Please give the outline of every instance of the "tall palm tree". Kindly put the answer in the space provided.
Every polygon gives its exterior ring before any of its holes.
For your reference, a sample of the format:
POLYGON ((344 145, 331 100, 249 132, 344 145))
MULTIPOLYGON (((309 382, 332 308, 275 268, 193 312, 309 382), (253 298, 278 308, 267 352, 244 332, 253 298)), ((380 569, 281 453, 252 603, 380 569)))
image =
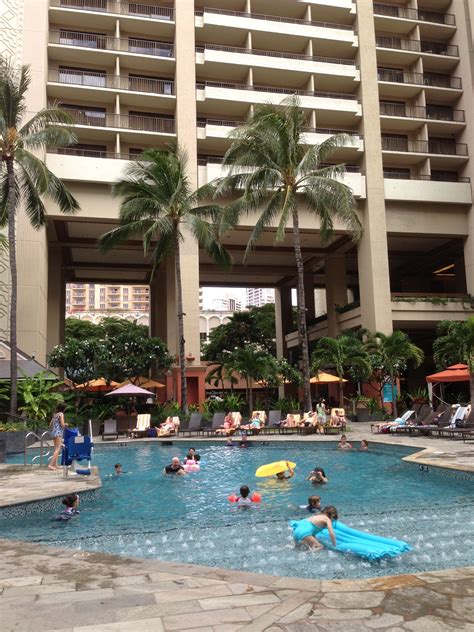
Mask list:
POLYGON ((122 198, 119 217, 119 226, 103 235, 100 240, 101 250, 106 251, 125 242, 134 235, 141 235, 145 257, 151 255, 153 265, 152 275, 169 254, 174 254, 177 301, 177 312, 179 347, 179 359, 181 371, 181 410, 187 413, 187 395, 186 364, 180 248, 184 237, 184 231, 188 231, 217 263, 228 269, 231 263, 230 256, 215 237, 213 222, 218 216, 220 209, 216 206, 196 206, 200 198, 198 192, 193 192, 186 170, 186 158, 182 150, 176 145, 165 150, 156 149, 145 151, 139 160, 129 165, 123 178, 113 185, 113 195, 122 198))
POLYGON ((30 85, 31 77, 28 65, 17 69, 4 59, 0 63, 0 149, 1 157, 0 188, 0 227, 8 224, 8 243, 11 284, 10 313, 10 371, 11 389, 10 412, 15 414, 17 407, 17 285, 16 237, 16 217, 20 207, 24 209, 32 226, 38 230, 46 224, 46 212, 42 197, 47 195, 57 204, 62 213, 75 213, 79 208, 77 201, 68 191, 60 179, 49 170, 44 162, 33 153, 45 149, 48 145, 62 146, 74 144, 77 137, 65 126, 74 122, 69 115, 58 107, 54 107, 41 110, 29 120, 25 120, 26 110, 26 94, 30 85))
POLYGON ((305 138, 307 122, 296 96, 282 102, 281 106, 267 105, 257 106, 253 114, 247 122, 232 133, 232 143, 224 157, 223 164, 230 168, 229 175, 216 181, 213 188, 215 195, 238 194, 238 198, 227 207, 221 222, 221 231, 224 232, 238 224, 242 215, 258 212, 259 216, 249 239, 246 252, 247 257, 265 230, 277 223, 276 242, 284 241, 287 224, 292 223, 294 251, 297 270, 297 295, 299 340, 301 348, 305 411, 311 409, 310 378, 310 365, 307 333, 304 276, 304 264, 301 248, 299 213, 305 209, 319 220, 320 232, 323 241, 327 241, 332 233, 334 221, 339 220, 347 227, 354 241, 360 240, 362 227, 355 210, 355 201, 351 189, 340 181, 344 171, 344 165, 324 166, 337 147, 347 142, 348 137, 344 135, 334 135, 319 145, 309 146, 305 138))
POLYGON ((410 340, 407 334, 399 330, 395 330, 392 334, 388 335, 378 332, 374 335, 380 357, 381 365, 382 370, 388 378, 391 386, 393 413, 397 418, 397 401, 395 385, 395 381, 407 367, 410 362, 416 367, 420 366, 424 359, 424 352, 410 340))
POLYGON ((264 379, 267 373, 267 367, 272 358, 268 352, 260 348, 254 344, 250 344, 234 351, 228 365, 246 381, 247 398, 250 416, 253 411, 253 385, 255 381, 259 381, 264 379))
POLYGON ((366 379, 371 375, 371 366, 370 359, 366 351, 362 342, 353 335, 342 334, 334 338, 330 337, 324 337, 318 340, 312 355, 312 368, 315 373, 324 368, 334 368, 339 378, 339 403, 342 408, 344 404, 343 389, 343 377, 346 370, 359 380, 366 379))
POLYGON ((439 369, 445 368, 448 365, 456 363, 464 363, 468 365, 470 376, 470 396, 471 406, 474 406, 474 317, 469 317, 466 321, 462 322, 454 321, 441 321, 438 325, 438 337, 433 344, 433 353, 435 362, 439 369))

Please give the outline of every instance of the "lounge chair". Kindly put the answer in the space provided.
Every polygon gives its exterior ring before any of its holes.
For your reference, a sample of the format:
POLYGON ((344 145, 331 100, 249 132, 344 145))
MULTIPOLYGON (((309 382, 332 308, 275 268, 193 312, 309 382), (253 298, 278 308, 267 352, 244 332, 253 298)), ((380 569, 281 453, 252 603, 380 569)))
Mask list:
POLYGON ((128 436, 132 438, 144 437, 149 429, 150 425, 151 416, 149 413, 137 415, 136 427, 128 431, 128 436))
POLYGON ((260 433, 264 429, 266 419, 266 415, 265 411, 253 411, 248 422, 244 425, 240 424, 240 428, 246 430, 248 434, 255 435, 260 433), (251 420, 255 418, 257 414, 260 421, 260 428, 254 427, 250 427, 251 420))
POLYGON ((223 426, 226 415, 226 412, 216 412, 213 416, 212 424, 210 428, 202 428, 200 432, 206 433, 208 437, 211 434, 216 434, 216 431, 223 426))
POLYGON ((185 435, 190 436, 195 433, 200 433, 201 429, 202 414, 198 412, 195 412, 191 414, 187 427, 181 427, 178 431, 178 435, 185 435))
POLYGON ((102 436, 102 440, 109 439, 118 439, 117 422, 115 419, 105 419, 104 422, 104 426, 102 436))
POLYGON ((406 411, 402 416, 390 422, 381 422, 371 425, 371 432, 374 432, 374 427, 377 433, 381 433, 384 429, 390 432, 395 432, 395 429, 401 426, 404 426, 408 421, 416 412, 412 409, 406 411))
POLYGON ((325 424, 324 429, 324 434, 330 434, 336 432, 336 429, 339 428, 341 432, 345 432, 346 426, 346 414, 344 409, 339 407, 340 408, 332 408, 330 414, 330 420, 325 424), (340 417, 344 417, 344 421, 340 421, 340 417), (325 431, 328 430, 328 432, 325 431))
POLYGON ((180 420, 178 416, 174 416, 172 417, 168 417, 162 425, 156 429, 158 438, 165 437, 169 437, 178 434, 180 424, 180 420))
POLYGON ((317 423, 316 425, 312 422, 307 425, 306 424, 309 415, 308 412, 305 412, 301 423, 298 428, 298 430, 299 434, 306 435, 315 434, 317 431, 317 423))
POLYGON ((451 421, 450 425, 445 427, 439 428, 438 434, 441 436, 447 436, 451 438, 458 436, 462 437, 465 442, 465 436, 469 436, 474 429, 474 413, 471 411, 466 418, 468 407, 459 407, 456 411, 455 415, 451 421))
POLYGON ((279 434, 293 434, 298 433, 301 420, 301 414, 288 414, 286 419, 280 425, 278 430, 279 434), (283 425, 287 423, 290 416, 293 418, 293 425, 283 425))
POLYGON ((273 434, 278 432, 280 425, 282 421, 282 414, 281 410, 270 410, 268 416, 268 424, 261 428, 260 434, 273 434))

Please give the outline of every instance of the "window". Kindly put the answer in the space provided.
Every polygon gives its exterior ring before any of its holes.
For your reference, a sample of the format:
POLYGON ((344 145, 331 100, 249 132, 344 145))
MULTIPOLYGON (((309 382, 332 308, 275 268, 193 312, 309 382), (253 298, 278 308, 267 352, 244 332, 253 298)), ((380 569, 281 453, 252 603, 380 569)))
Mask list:
POLYGON ((380 103, 380 115, 397 116, 406 116, 406 105, 404 102, 392 101, 384 101, 380 103))
POLYGON ((174 82, 172 80, 143 75, 129 74, 129 89, 136 91, 157 93, 167 95, 172 95, 173 93, 174 82))
POLYGON ((394 68, 378 68, 378 80, 381 81, 395 82, 400 83, 404 83, 404 72, 402 69, 394 68))
POLYGON ((429 149, 429 153, 455 155, 456 153, 456 140, 449 138, 441 138, 431 137, 428 142, 429 149))
POLYGON ((72 68, 60 66, 58 74, 59 76, 59 82, 63 83, 99 87, 106 87, 106 75, 105 71, 99 71, 76 68, 72 68))
POLYGON ((436 120, 440 120, 453 121, 453 108, 449 106, 437 105, 427 105, 426 108, 427 118, 436 120))
POLYGON ((106 307, 105 303, 100 303, 100 309, 105 309, 106 307))
POLYGON ((408 138, 406 135, 392 134, 384 134, 382 137, 382 149, 392 151, 408 151, 408 138))
POLYGON ((459 177, 457 172, 451 171, 431 170, 431 180, 433 181, 454 182, 458 182, 458 177, 459 177))
POLYGON ((424 84, 427 85, 437 87, 451 87, 451 79, 450 75, 444 74, 439 73, 425 72, 423 78, 424 76, 424 84))
POLYGON ((390 179, 410 179, 410 169, 406 168, 390 167, 384 167, 383 172, 384 177, 390 179))
POLYGON ((172 44, 140 38, 129 38, 129 52, 143 54, 165 57, 173 57, 173 53, 174 49, 172 44))
POLYGON ((124 303, 123 306, 124 309, 129 309, 129 305, 128 303, 124 303))
POLYGON ((129 111, 129 124, 131 129, 165 133, 172 133, 174 130, 174 121, 173 116, 156 113, 133 111, 129 111))

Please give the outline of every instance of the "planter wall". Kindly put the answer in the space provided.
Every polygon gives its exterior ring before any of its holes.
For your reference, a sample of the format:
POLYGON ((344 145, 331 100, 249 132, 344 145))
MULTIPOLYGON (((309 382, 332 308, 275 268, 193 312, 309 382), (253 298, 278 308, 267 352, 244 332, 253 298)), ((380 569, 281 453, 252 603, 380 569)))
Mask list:
POLYGON ((369 420, 369 409, 367 408, 358 408, 356 409, 357 421, 360 422, 368 422, 369 420))

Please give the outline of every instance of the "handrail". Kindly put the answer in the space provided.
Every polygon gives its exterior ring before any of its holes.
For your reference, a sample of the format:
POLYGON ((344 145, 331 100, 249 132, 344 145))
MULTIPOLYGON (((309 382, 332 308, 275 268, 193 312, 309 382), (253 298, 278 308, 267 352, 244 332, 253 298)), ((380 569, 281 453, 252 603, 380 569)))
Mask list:
POLYGON ((455 15, 447 13, 443 13, 429 10, 420 10, 394 5, 389 5, 382 3, 374 2, 373 5, 374 14, 392 17, 429 22, 454 26, 456 25, 455 15))
POLYGON ((459 55, 459 47, 456 45, 452 45, 441 42, 436 42, 421 40, 406 39, 395 36, 388 36, 376 35, 376 46, 380 48, 385 48, 440 55, 458 57, 459 55))
POLYGON ((173 119, 155 117, 153 116, 124 115, 89 111, 85 108, 83 110, 64 107, 63 109, 71 115, 74 120, 74 125, 125 129, 158 133, 162 133, 175 134, 175 123, 173 119))
MULTIPOLYGON (((36 456, 32 459, 32 464, 34 463, 35 459, 39 458, 39 462, 41 467, 43 464, 43 457, 49 457, 49 450, 45 453, 43 453, 45 442, 53 438, 49 431, 45 431, 40 435, 30 430, 25 436, 24 453, 24 466, 28 465, 27 464, 28 456, 28 450, 32 447, 28 445, 28 439, 31 437, 35 437, 36 440, 40 442, 40 454, 36 456)), ((52 446, 46 444, 48 448, 52 446)))
POLYGON ((317 97, 342 99, 351 100, 357 100, 357 96, 355 94, 347 93, 323 92, 286 88, 280 88, 274 87, 243 84, 237 84, 224 82, 206 81, 201 82, 196 82, 196 89, 204 89, 207 87, 214 87, 228 89, 247 90, 251 91, 264 92, 293 95, 313 96, 317 97))
POLYGON ((467 143, 450 142, 448 138, 446 142, 435 140, 422 141, 424 140, 413 140, 405 138, 401 138, 382 136, 382 150, 391 151, 413 153, 426 153, 440 155, 449 155, 468 156, 467 143))
POLYGON ((382 176, 386 179, 392 179, 424 181, 443 182, 466 183, 470 183, 470 177, 458 176, 455 180, 447 178, 444 180, 437 176, 435 177, 432 175, 415 175, 407 174, 401 171, 400 172, 392 171, 384 171, 382 176))
POLYGON ((355 66, 355 60, 340 58, 336 58, 320 56, 313 56, 295 53, 249 48, 210 44, 206 44, 201 45, 197 45, 195 49, 197 53, 203 53, 207 50, 211 50, 227 52, 231 52, 250 55, 263 56, 279 58, 292 59, 335 64, 355 66))
POLYGON ((378 68, 378 81, 420 85, 422 86, 433 87, 457 89, 462 89, 462 81, 460 77, 454 77, 447 75, 436 73, 419 73, 401 70, 378 68))
MULTIPOLYGON (((237 127, 243 125, 246 121, 238 120, 231 120, 209 119, 202 119, 197 121, 197 127, 203 128, 209 125, 225 127, 237 127)), ((362 138, 362 134, 361 134, 355 130, 343 129, 308 127, 303 130, 307 133, 328 134, 348 134, 362 138)))
POLYGON ((97 150, 86 149, 78 147, 53 147, 51 146, 47 148, 47 153, 56 155, 75 156, 89 158, 95 158, 127 160, 138 160, 141 154, 129 153, 120 153, 97 150))
POLYGON ((63 45, 72 46, 97 50, 105 50, 134 53, 144 55, 149 55, 170 58, 174 58, 174 45, 168 42, 130 37, 128 38, 118 38, 111 36, 79 31, 64 28, 60 30, 51 30, 50 33, 49 43, 63 45))
POLYGON ((69 68, 63 68, 59 69, 49 69, 48 77, 48 81, 70 85, 77 85, 95 88, 103 88, 125 90, 158 94, 170 95, 174 95, 174 80, 170 79, 163 79, 134 76, 123 76, 69 68))
POLYGON ((380 101, 380 115, 389 116, 419 118, 425 118, 430 120, 460 122, 465 122, 465 111, 460 109, 455 109, 447 107, 429 106, 410 106, 403 103, 395 103, 380 101))
MULTIPOLYGON (((223 156, 214 156, 212 155, 208 156, 202 155, 198 155, 198 159, 197 161, 199 166, 205 166, 209 164, 222 164, 223 160, 223 156)), ((355 165, 345 165, 345 171, 349 173, 364 173, 359 166, 355 165)), ((319 168, 331 167, 331 164, 321 163, 319 168)))
POLYGON ((171 7, 148 4, 109 0, 50 0, 50 6, 54 7, 87 11, 111 13, 116 14, 167 21, 172 21, 174 18, 174 9, 171 7))
POLYGON ((272 21, 285 23, 306 25, 327 28, 333 28, 343 30, 353 30, 353 26, 344 24, 306 20, 294 18, 269 15, 265 14, 253 13, 212 8, 208 7, 195 11, 195 15, 199 17, 207 13, 226 15, 236 17, 241 17, 253 19, 258 19, 268 21, 272 21))

